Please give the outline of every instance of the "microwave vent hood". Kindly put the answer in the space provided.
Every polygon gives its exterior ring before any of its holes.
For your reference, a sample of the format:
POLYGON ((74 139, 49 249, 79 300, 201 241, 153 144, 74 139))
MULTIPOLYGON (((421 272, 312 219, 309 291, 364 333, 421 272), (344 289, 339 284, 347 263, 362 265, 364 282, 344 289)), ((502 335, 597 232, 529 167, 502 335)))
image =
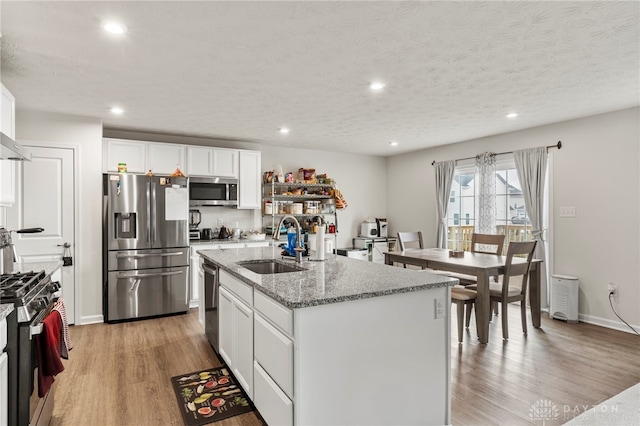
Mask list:
POLYGON ((0 159, 5 160, 27 161, 31 161, 31 152, 25 147, 14 141, 13 139, 1 132, 0 133, 1 138, 0 142, 0 159))

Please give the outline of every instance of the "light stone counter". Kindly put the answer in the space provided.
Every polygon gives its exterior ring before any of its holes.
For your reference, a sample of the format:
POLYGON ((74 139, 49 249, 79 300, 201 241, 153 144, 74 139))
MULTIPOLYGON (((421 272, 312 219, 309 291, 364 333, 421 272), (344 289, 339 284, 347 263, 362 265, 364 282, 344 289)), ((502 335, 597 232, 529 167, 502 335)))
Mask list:
POLYGON ((14 305, 12 304, 0 304, 0 321, 1 321, 7 317, 14 309, 14 305))
MULTIPOLYGON (((306 271, 263 275, 255 273, 237 264, 241 261, 271 259, 282 259, 280 248, 273 246, 264 248, 224 249, 216 250, 202 250, 197 252, 208 260, 291 309, 301 308, 374 297, 457 285, 458 280, 424 271, 406 269, 328 254, 324 262, 310 261, 306 259, 300 264, 306 271)), ((284 262, 295 264, 289 257, 284 262)))

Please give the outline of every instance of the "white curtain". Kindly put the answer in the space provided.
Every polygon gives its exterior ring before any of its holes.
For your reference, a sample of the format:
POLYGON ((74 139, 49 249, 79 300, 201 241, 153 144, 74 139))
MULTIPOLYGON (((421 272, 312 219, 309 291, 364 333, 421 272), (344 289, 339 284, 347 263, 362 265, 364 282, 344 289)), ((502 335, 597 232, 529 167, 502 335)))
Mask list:
POLYGON ((447 248, 447 212, 449 203, 451 188, 455 170, 455 161, 450 161, 439 162, 435 164, 436 191, 438 220, 437 235, 437 248, 447 248))
MULTIPOLYGON (((532 234, 537 243, 534 257, 544 261, 543 268, 546 266, 547 262, 545 251, 544 240, 543 216, 544 208, 544 193, 548 154, 546 147, 540 147, 524 150, 514 151, 514 158, 518 176, 522 189, 527 214, 531 222, 532 230, 532 234)), ((546 305, 547 281, 547 273, 541 273, 541 302, 543 306, 546 305)))
POLYGON ((487 234, 496 234, 496 176, 495 153, 486 152, 476 156, 476 181, 478 185, 476 192, 478 195, 478 203, 476 209, 477 213, 476 215, 477 221, 475 227, 475 232, 487 234))

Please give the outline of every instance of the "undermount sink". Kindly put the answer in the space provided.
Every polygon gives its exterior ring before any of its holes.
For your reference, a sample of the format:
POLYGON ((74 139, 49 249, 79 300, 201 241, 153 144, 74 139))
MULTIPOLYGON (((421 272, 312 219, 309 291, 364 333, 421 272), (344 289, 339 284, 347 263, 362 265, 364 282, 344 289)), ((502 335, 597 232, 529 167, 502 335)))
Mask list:
POLYGON ((292 272, 306 271, 306 269, 302 267, 277 261, 278 260, 267 259, 269 260, 258 260, 237 262, 237 264, 258 274, 272 274, 292 272))

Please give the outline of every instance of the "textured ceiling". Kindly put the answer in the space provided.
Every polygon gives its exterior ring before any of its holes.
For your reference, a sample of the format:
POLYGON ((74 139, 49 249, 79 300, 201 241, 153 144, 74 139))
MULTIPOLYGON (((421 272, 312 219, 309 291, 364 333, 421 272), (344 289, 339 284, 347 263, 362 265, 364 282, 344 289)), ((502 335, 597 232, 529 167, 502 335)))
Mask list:
POLYGON ((105 127, 257 142, 262 144, 388 155, 556 122, 640 105, 640 2, 279 2, 13 2, 3 1, 0 5, 2 41, 2 81, 17 98, 17 107, 102 118, 105 127), (128 34, 119 38, 104 34, 99 25, 107 18, 119 18, 128 28, 128 34), (376 78, 388 84, 382 93, 372 94, 366 85, 376 78), (113 117, 108 108, 117 104, 125 108, 125 115, 113 117), (517 120, 504 118, 510 110, 521 113, 517 120), (286 137, 276 131, 282 125, 292 129, 286 137), (391 139, 400 142, 396 148, 389 147, 391 139))

